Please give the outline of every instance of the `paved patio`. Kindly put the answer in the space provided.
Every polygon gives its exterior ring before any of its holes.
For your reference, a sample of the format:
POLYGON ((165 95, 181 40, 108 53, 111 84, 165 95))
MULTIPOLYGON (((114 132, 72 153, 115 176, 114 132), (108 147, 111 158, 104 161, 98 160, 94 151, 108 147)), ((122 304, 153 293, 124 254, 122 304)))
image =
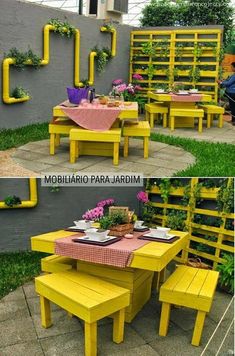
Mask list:
POLYGON ((224 125, 223 128, 218 128, 215 122, 212 128, 207 129, 204 122, 203 128, 203 132, 199 133, 196 128, 176 128, 173 132, 168 128, 164 128, 160 126, 155 127, 152 131, 157 133, 162 134, 169 136, 173 136, 177 137, 194 139, 199 141, 220 142, 235 144, 235 127, 229 122, 224 121, 224 125))
MULTIPOLYGON (((65 312, 54 305, 52 309, 53 326, 48 329, 43 329, 40 324, 39 298, 34 291, 34 285, 32 281, 19 288, 0 300, 0 356, 66 356, 83 356, 83 323, 76 318, 70 319, 65 312)), ((160 305, 157 301, 159 296, 153 295, 151 299, 133 321, 125 326, 125 338, 124 343, 117 345, 112 342, 112 329, 111 320, 107 318, 101 321, 98 328, 98 356, 200 356, 202 352, 231 299, 231 296, 220 292, 216 292, 212 309, 206 320, 201 342, 202 346, 194 347, 190 345, 195 318, 195 313, 192 309, 178 308, 173 308, 168 336, 160 337, 157 333, 160 315, 160 305)), ((203 356, 215 356, 217 352, 234 315, 232 304, 216 333, 205 352, 203 356)), ((218 356, 234 355, 234 339, 233 328, 231 328, 218 356)))
MULTIPOLYGON (((132 139, 130 145, 129 156, 123 159, 122 147, 120 154, 120 161, 118 166, 113 166, 112 161, 112 157, 88 156, 81 156, 74 165, 69 163, 69 142, 68 138, 62 138, 60 146, 54 156, 49 155, 49 140, 45 140, 29 143, 16 149, 11 156, 13 163, 18 165, 29 171, 40 174, 49 173, 71 173, 80 172, 85 173, 92 172, 100 173, 108 172, 119 173, 124 172, 128 173, 131 172, 142 173, 146 176, 156 176, 160 177, 171 176, 178 171, 185 169, 196 161, 194 156, 180 148, 162 143, 151 141, 149 145, 149 159, 143 159, 143 141, 138 139, 132 139)), ((1 170, 5 170, 3 166, 0 170, 0 175, 2 175, 1 170)))

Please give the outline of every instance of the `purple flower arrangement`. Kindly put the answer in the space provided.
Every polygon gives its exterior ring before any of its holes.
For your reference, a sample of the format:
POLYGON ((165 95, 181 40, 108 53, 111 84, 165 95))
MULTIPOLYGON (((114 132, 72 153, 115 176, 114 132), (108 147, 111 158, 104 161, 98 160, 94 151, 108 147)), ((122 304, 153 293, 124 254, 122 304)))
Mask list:
POLYGON ((82 218, 85 220, 92 220, 96 221, 103 217, 105 213, 105 207, 109 206, 113 204, 114 204, 114 199, 111 198, 109 199, 102 200, 97 203, 95 208, 88 210, 82 215, 82 218))
POLYGON ((141 90, 141 86, 136 83, 144 79, 143 78, 140 74, 133 74, 132 78, 132 82, 134 83, 129 83, 128 85, 121 79, 116 79, 112 81, 112 95, 116 96, 120 96, 123 95, 125 101, 134 101, 136 97, 136 94, 141 90))
POLYGON ((145 204, 146 202, 147 204, 149 200, 148 197, 147 193, 143 191, 139 191, 137 194, 137 199, 141 202, 145 204))

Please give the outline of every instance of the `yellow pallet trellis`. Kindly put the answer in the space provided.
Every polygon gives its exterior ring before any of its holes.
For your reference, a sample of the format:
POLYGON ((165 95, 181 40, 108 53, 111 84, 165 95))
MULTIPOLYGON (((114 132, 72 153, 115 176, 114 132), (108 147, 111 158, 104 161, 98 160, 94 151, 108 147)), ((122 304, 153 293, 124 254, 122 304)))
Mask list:
MULTIPOLYGON (((182 253, 181 257, 176 256, 175 260, 182 263, 187 262, 189 254, 190 253, 209 260, 213 261, 213 269, 216 269, 218 263, 224 262, 221 256, 221 251, 223 252, 234 253, 234 246, 230 246, 223 243, 225 241, 234 242, 234 231, 225 229, 226 219, 235 219, 235 213, 230 213, 220 212, 211 209, 197 208, 196 205, 197 201, 196 201, 193 193, 195 185, 199 183, 199 178, 192 178, 190 182, 190 200, 187 206, 176 204, 170 204, 169 199, 165 202, 162 203, 158 202, 153 202, 150 204, 154 207, 163 208, 163 215, 158 214, 154 216, 154 220, 163 226, 166 226, 167 216, 167 209, 172 209, 184 211, 187 213, 185 223, 189 232, 189 239, 186 248, 182 253), (199 214, 221 218, 222 221, 219 227, 212 226, 194 223, 193 220, 195 214, 199 214), (215 255, 193 249, 190 245, 191 241, 203 244, 215 248, 215 255), (202 237, 194 236, 195 231, 199 232, 201 235, 216 236, 217 241, 206 240, 202 237)), ((200 192, 200 198, 208 200, 216 200, 219 188, 212 188, 210 189, 203 187, 200 192)), ((172 186, 169 197, 175 196, 182 197, 184 194, 184 188, 175 188, 172 186)), ((160 196, 161 194, 160 188, 156 186, 146 191, 150 194, 155 194, 160 196)), ((227 186, 233 183, 232 178, 228 178, 227 186)))
MULTIPOLYGON (((217 102, 218 96, 218 85, 217 81, 219 77, 219 55, 221 47, 221 41, 222 31, 219 29, 179 29, 177 30, 140 30, 131 32, 130 63, 129 81, 131 82, 133 74, 137 73, 145 76, 144 80, 140 82, 144 86, 142 89, 143 95, 146 96, 148 90, 153 90, 155 85, 161 83, 170 85, 174 78, 174 71, 177 71, 177 80, 188 86, 198 87, 199 93, 211 94, 215 102, 217 102), (165 56, 165 61, 154 61, 151 55, 141 53, 142 48, 141 43, 149 43, 153 44, 162 40, 169 42, 169 55, 165 56), (158 66, 163 65, 168 67, 168 75, 166 70, 155 69, 153 77, 150 79, 148 75, 148 69, 135 69, 135 65, 144 66, 154 65, 158 66), (193 74, 196 70, 202 79, 200 82, 192 73, 191 80, 186 78, 190 75, 190 69, 193 74), (177 50, 177 44, 180 44, 182 52, 179 57, 177 50), (195 46, 189 47, 183 45, 190 41, 195 46), (200 48, 201 53, 197 53, 198 44, 204 44, 200 48), (177 69, 183 66, 191 67, 189 69, 177 69), (213 70, 207 70, 208 66, 213 67, 213 70), (138 60, 138 55, 141 58, 147 60, 138 60), (201 68, 202 66, 206 67, 206 70, 201 68), (160 80, 155 78, 160 76, 160 80), (178 62, 177 58, 181 60, 178 62)), ((156 57, 161 57, 158 54, 156 57)))

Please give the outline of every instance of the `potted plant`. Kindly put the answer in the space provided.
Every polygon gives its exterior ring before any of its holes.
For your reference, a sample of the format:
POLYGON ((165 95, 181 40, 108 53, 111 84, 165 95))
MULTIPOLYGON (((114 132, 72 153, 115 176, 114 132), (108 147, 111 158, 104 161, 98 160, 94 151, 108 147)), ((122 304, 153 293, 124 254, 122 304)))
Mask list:
POLYGON ((22 203, 20 198, 14 195, 12 196, 7 196, 4 200, 5 205, 7 205, 9 207, 13 207, 21 204, 22 203))
POLYGON ((128 215, 121 211, 119 213, 118 211, 108 216, 112 222, 110 228, 109 226, 110 232, 109 234, 113 236, 123 236, 126 234, 133 232, 134 224, 128 220, 128 215))
POLYGON ((185 94, 189 93, 185 90, 185 86, 184 84, 179 82, 175 82, 175 84, 174 82, 172 86, 172 90, 174 93, 181 94, 185 94))
POLYGON ((223 257, 224 261, 223 263, 218 265, 217 269, 220 273, 219 280, 219 284, 220 288, 228 293, 233 294, 234 292, 234 257, 232 254, 224 253, 222 257, 223 257))
POLYGON ((156 85, 155 88, 155 92, 158 93, 163 93, 167 91, 168 89, 168 85, 163 83, 160 83, 156 85))

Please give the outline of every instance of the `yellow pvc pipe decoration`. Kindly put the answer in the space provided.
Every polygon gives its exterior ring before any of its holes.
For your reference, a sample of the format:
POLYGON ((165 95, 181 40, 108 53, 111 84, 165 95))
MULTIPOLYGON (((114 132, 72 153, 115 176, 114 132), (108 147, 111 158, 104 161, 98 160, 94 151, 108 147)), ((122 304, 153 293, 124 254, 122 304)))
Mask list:
POLYGON ((21 204, 11 207, 7 206, 4 202, 0 202, 0 209, 4 209, 25 208, 32 208, 36 206, 38 202, 37 189, 37 182, 36 178, 29 178, 29 200, 25 200, 21 202, 21 204))
MULTIPOLYGON (((11 104, 28 101, 30 98, 30 96, 26 96, 22 98, 15 98, 10 96, 10 65, 14 65, 15 62, 13 58, 5 58, 3 61, 3 102, 7 104, 11 104)), ((80 56, 80 31, 76 28, 74 39, 75 39, 74 48, 74 86, 83 86, 83 83, 80 82, 79 74, 80 56)), ((55 27, 52 25, 48 24, 44 26, 43 33, 43 58, 41 61, 41 65, 48 65, 50 60, 50 31, 54 31, 55 27)), ((31 61, 28 61, 24 64, 28 65, 32 65, 31 61)))
POLYGON ((117 32, 115 28, 108 29, 104 26, 103 25, 100 29, 101 32, 107 32, 111 33, 111 54, 113 58, 116 54, 117 35, 117 32))

